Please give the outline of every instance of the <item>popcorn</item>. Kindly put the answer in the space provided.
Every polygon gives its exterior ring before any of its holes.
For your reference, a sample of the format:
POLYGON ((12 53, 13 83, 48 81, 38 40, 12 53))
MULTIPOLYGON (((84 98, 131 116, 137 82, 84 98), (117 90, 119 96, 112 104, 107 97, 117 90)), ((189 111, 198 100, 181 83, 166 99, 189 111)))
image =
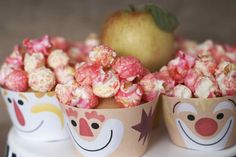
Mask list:
POLYGON ((85 40, 85 45, 89 47, 94 47, 98 45, 99 45, 99 41, 97 35, 94 33, 90 33, 92 34, 89 34, 87 38, 85 40))
POLYGON ((69 66, 62 66, 57 68, 56 67, 55 72, 58 83, 64 84, 68 82, 69 81, 74 80, 75 71, 74 68, 73 68, 69 66))
POLYGON ((97 46, 92 49, 89 53, 89 58, 92 62, 100 64, 104 67, 110 67, 113 63, 115 59, 116 55, 116 52, 114 51, 109 47, 104 45, 99 45, 101 46, 97 46))
POLYGON ((191 91, 187 86, 179 84, 180 85, 175 86, 173 90, 173 96, 180 98, 191 98, 192 96, 192 92, 191 91))
POLYGON ((223 96, 228 95, 232 95, 236 94, 236 66, 235 64, 227 63, 229 62, 225 62, 219 65, 218 74, 219 73, 216 78, 217 81, 220 89, 222 92, 222 94, 223 96), (222 71, 221 74, 219 71, 222 71), (222 64, 224 64, 224 68, 223 66, 222 64), (222 68, 224 69, 221 69, 222 68))
POLYGON ((187 73, 187 74, 184 79, 184 83, 193 93, 195 90, 195 84, 198 79, 203 76, 201 72, 197 70, 193 69, 190 69, 187 73))
POLYGON ((76 81, 71 80, 73 81, 70 81, 65 84, 57 84, 55 88, 55 92, 60 103, 67 105, 70 105, 72 98, 72 92, 77 86, 78 88, 78 84, 76 83, 74 82, 76 81))
POLYGON ((108 98, 114 96, 118 91, 120 86, 120 82, 118 77, 111 71, 106 72, 102 71, 101 72, 98 76, 97 76, 93 82, 92 86, 94 94, 102 98, 108 98))
POLYGON ((118 58, 113 66, 113 68, 117 73, 121 79, 124 79, 128 81, 132 81, 136 78, 139 78, 143 76, 144 74, 144 68, 139 60, 133 57, 129 56, 127 57, 122 57, 118 58))
POLYGON ((26 53, 25 55, 24 62, 24 70, 29 73, 30 72, 38 68, 46 66, 45 65, 45 58, 43 54, 41 53, 36 53, 30 54, 26 53))
POLYGON ((72 92, 73 97, 70 105, 75 106, 80 108, 84 108, 88 109, 91 108, 95 108, 98 104, 98 99, 94 94, 92 88, 89 86, 80 86, 78 87, 74 90, 72 92))
POLYGON ((14 71, 14 70, 9 64, 5 63, 1 66, 0 73, 0 85, 5 86, 6 78, 10 73, 14 71))
POLYGON ((215 61, 213 61, 213 58, 209 56, 201 56, 203 57, 199 58, 196 60, 194 68, 203 74, 203 75, 208 76, 212 76, 215 72, 217 65, 215 61))
POLYGON ((210 98, 220 96, 221 93, 220 92, 217 84, 216 81, 211 80, 209 77, 205 76, 204 76, 200 78, 199 78, 196 83, 195 86, 195 90, 194 94, 196 97, 203 98, 210 98))
POLYGON ((181 51, 179 51, 177 57, 169 62, 168 65, 168 71, 171 77, 178 83, 183 83, 185 77, 188 71, 188 70, 192 68, 194 64, 195 58, 189 55, 185 54, 181 51))
POLYGON ((102 70, 102 67, 101 66, 97 64, 87 63, 80 63, 79 66, 76 67, 75 76, 76 81, 81 85, 87 85, 92 86, 92 83, 95 78, 99 75, 101 70, 102 70))
POLYGON ((49 39, 49 36, 47 35, 43 36, 42 38, 33 40, 27 39, 26 38, 23 42, 23 44, 26 48, 28 53, 30 54, 34 53, 38 53, 40 52, 47 56, 48 54, 49 56, 50 50, 52 47, 52 45, 49 39))
POLYGON ((60 66, 65 66, 69 64, 69 58, 66 53, 65 54, 62 50, 58 49, 56 50, 54 50, 49 54, 47 62, 49 67, 53 68, 54 69, 60 66))
POLYGON ((54 74, 50 69, 43 67, 39 68, 38 68, 33 71, 29 73, 29 84, 31 88, 35 91, 42 92, 46 92, 51 91, 53 87, 54 87, 56 83, 56 79, 54 74))
POLYGON ((58 36, 56 37, 51 38, 51 40, 50 40, 53 46, 53 49, 60 49, 64 51, 68 51, 68 50, 70 46, 70 44, 65 38, 58 36))
POLYGON ((155 74, 149 73, 151 74, 148 74, 142 78, 139 84, 140 84, 144 92, 143 97, 144 100, 147 101, 151 101, 155 99, 160 92, 158 91, 165 90, 163 88, 164 80, 163 82, 159 82, 162 80, 157 80, 154 75, 155 74))
POLYGON ((28 90, 28 80, 27 73, 25 71, 21 70, 15 70, 11 72, 6 78, 6 83, 5 83, 7 88, 11 90, 19 92, 23 92, 28 90))
POLYGON ((142 97, 143 93, 143 91, 140 85, 131 83, 132 82, 122 81, 120 87, 120 89, 115 96, 115 98, 116 102, 121 104, 124 107, 133 107, 139 105, 141 102, 142 97))
POLYGON ((21 47, 18 45, 17 44, 14 48, 13 52, 12 53, 9 57, 6 58, 6 63, 10 65, 13 69, 22 69, 23 67, 23 53, 21 47))

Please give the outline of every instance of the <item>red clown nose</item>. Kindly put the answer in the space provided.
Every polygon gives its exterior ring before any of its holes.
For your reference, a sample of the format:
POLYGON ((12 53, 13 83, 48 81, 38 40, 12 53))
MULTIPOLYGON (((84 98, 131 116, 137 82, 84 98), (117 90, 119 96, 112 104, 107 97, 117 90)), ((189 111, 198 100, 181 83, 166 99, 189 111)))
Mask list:
POLYGON ((203 136, 210 136, 214 134, 217 130, 218 126, 215 120, 214 120, 210 118, 202 118, 198 120, 195 125, 195 130, 196 128, 197 133, 203 136))

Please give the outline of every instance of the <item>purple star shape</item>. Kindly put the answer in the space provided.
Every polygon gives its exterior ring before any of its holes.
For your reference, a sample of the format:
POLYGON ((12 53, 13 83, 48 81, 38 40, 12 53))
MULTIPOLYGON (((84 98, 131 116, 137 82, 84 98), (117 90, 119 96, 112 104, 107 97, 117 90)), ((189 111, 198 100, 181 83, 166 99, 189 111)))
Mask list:
POLYGON ((137 125, 132 126, 133 129, 140 132, 140 136, 138 141, 142 141, 140 140, 144 139, 143 142, 144 145, 147 138, 150 134, 152 129, 153 120, 154 118, 154 114, 152 114, 152 108, 151 108, 148 115, 147 114, 144 109, 143 111, 142 109, 142 114, 140 123, 136 124, 137 125))

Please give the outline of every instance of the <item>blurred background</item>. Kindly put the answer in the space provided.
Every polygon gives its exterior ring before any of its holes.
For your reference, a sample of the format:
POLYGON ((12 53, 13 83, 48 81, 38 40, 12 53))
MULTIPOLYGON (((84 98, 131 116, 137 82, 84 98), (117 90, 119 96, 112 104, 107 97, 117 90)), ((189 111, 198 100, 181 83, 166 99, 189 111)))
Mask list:
MULTIPOLYGON (((0 0, 0 63, 2 64, 3 59, 10 53, 14 45, 21 42, 26 37, 34 38, 39 37, 45 34, 54 35, 59 35, 71 40, 82 40, 91 32, 99 33, 100 29, 106 18, 116 10, 126 8, 130 4, 142 4, 148 2, 156 2, 161 6, 176 14, 180 22, 180 24, 176 32, 177 35, 196 40, 200 42, 210 38, 218 42, 229 43, 236 43, 236 0, 179 0, 175 1, 171 0, 155 0, 151 1, 139 0, 98 0, 100 1, 88 0, 84 1, 80 0, 6 0, 0 0)), ((11 125, 2 98, 0 98, 0 156, 3 156, 4 149, 8 131, 11 125)))

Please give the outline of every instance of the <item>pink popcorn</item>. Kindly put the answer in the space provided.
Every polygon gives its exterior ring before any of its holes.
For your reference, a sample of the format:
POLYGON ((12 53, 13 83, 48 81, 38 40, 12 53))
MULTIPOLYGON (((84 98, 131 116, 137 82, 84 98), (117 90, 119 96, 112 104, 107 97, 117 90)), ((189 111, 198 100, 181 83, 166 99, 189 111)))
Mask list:
POLYGON ((81 85, 85 85, 92 86, 92 83, 95 78, 99 75, 101 70, 102 70, 102 67, 101 66, 97 64, 87 63, 80 63, 79 66, 76 67, 75 78, 77 82, 81 85))
POLYGON ((45 58, 43 54, 41 53, 36 53, 30 54, 26 53, 25 55, 24 62, 24 70, 29 73, 30 72, 36 69, 37 68, 44 67, 45 65, 45 58))
POLYGON ((236 65, 234 64, 228 64, 224 67, 224 71, 218 75, 217 75, 216 79, 218 83, 218 84, 223 96, 228 95, 232 95, 236 94, 236 65))
POLYGON ((113 63, 115 59, 116 55, 116 52, 109 47, 104 45, 100 45, 95 47, 89 52, 89 59, 93 62, 100 64, 105 67, 110 67, 113 63))
POLYGON ((52 90, 56 83, 56 79, 54 74, 50 69, 43 67, 39 68, 38 68, 33 71, 29 73, 29 84, 31 88, 35 91, 40 92, 47 92, 52 90))
POLYGON ((124 107, 133 107, 139 105, 140 105, 143 93, 143 91, 140 85, 131 83, 132 82, 122 81, 120 87, 120 88, 116 95, 115 94, 115 99, 117 103, 119 103, 124 107))
POLYGON ((74 80, 75 71, 74 68, 73 68, 69 66, 62 66, 57 68, 56 67, 55 72, 58 83, 64 84, 68 82, 69 81, 74 80))
POLYGON ((187 73, 184 79, 184 83, 187 87, 191 89, 192 92, 196 91, 195 90, 195 84, 198 79, 203 76, 201 72, 194 69, 190 69, 187 73))
POLYGON ((118 58, 113 66, 113 68, 117 73, 121 79, 126 79, 128 81, 132 81, 136 78, 139 78, 143 76, 144 74, 144 68, 140 61, 133 57, 129 56, 127 57, 122 57, 118 58))
POLYGON ((13 66, 8 65, 10 64, 5 63, 1 66, 0 73, 0 85, 5 86, 6 79, 9 74, 15 70, 11 67, 13 66))
POLYGON ((177 83, 183 83, 184 79, 184 78, 186 75, 188 71, 188 70, 192 68, 194 64, 195 58, 189 55, 185 54, 183 53, 185 52, 179 51, 177 57, 169 62, 167 67, 170 75, 177 83))
POLYGON ((156 80, 157 78, 158 84, 158 92, 159 90, 162 94, 163 93, 167 92, 174 88, 175 84, 175 82, 170 76, 168 71, 166 69, 165 71, 163 67, 160 71, 161 72, 154 73, 156 80))
POLYGON ((159 82, 161 81, 155 78, 157 77, 153 76, 155 75, 151 73, 146 75, 141 79, 141 80, 139 84, 140 84, 144 92, 143 96, 143 100, 147 101, 151 101, 155 99, 160 93, 160 91, 161 91, 163 87, 164 89, 163 84, 165 82, 159 82))
POLYGON ((216 63, 211 56, 202 56, 200 57, 196 60, 194 68, 203 74, 203 75, 208 76, 212 76, 214 73, 216 69, 217 65, 216 63))
POLYGON ((183 98, 191 98, 192 96, 192 92, 191 91, 187 86, 179 84, 180 85, 175 86, 173 90, 173 93, 172 93, 174 97, 183 98))
POLYGON ((28 90, 28 80, 27 73, 25 71, 21 70, 15 70, 11 72, 6 78, 6 87, 11 90, 19 92, 24 92, 28 90))
POLYGON ((199 98, 210 98, 214 97, 221 96, 221 93, 218 86, 216 82, 216 80, 211 80, 213 79, 206 76, 202 76, 204 77, 199 78, 196 83, 195 86, 194 95, 199 98))
POLYGON ((52 49, 52 45, 51 43, 48 35, 43 36, 42 38, 33 40, 27 39, 26 38, 23 42, 23 45, 27 48, 27 52, 31 54, 33 53, 37 53, 40 52, 47 56, 50 52, 51 47, 52 49))
POLYGON ((14 48, 13 52, 12 53, 9 57, 6 58, 6 63, 10 65, 13 69, 22 69, 23 67, 23 52, 20 46, 18 45, 17 44, 14 48))
POLYGON ((81 108, 85 108, 87 109, 94 108, 98 105, 99 101, 98 102, 98 97, 95 96, 91 87, 89 86, 80 86, 78 87, 74 90, 72 92, 72 97, 71 104, 69 105, 75 106, 81 108))
POLYGON ((48 66, 54 69, 61 66, 65 66, 69 64, 69 58, 67 54, 61 50, 59 49, 55 50, 53 50, 49 55, 47 60, 48 66))
POLYGON ((85 45, 89 47, 94 47, 98 45, 99 45, 99 41, 97 35, 93 33, 89 34, 87 38, 85 40, 85 45))
POLYGON ((60 103, 64 104, 65 105, 70 105, 73 97, 72 92, 76 87, 77 89, 78 85, 75 81, 72 80, 70 81, 65 84, 57 84, 55 88, 55 92, 60 103))
POLYGON ((114 96, 118 91, 120 86, 120 82, 118 76, 112 71, 105 72, 102 70, 100 74, 97 76, 93 82, 92 86, 94 94, 102 98, 108 98, 114 96))
POLYGON ((52 44, 54 50, 55 49, 60 49, 66 52, 66 50, 67 52, 70 46, 70 44, 65 38, 58 36, 56 37, 51 38, 51 40, 50 40, 52 44))

